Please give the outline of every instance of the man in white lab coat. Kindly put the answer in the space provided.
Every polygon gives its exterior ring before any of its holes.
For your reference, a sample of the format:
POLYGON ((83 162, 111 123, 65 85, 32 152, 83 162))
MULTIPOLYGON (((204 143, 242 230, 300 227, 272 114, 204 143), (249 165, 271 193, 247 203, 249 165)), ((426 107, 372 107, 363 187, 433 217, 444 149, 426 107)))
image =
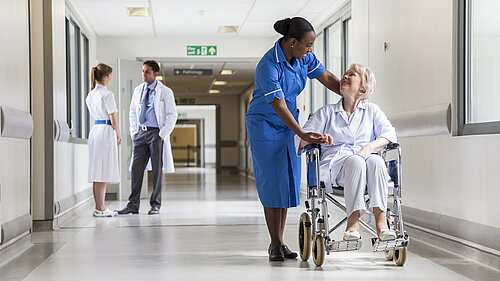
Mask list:
POLYGON ((129 117, 130 121, 130 131, 133 142, 133 156, 131 166, 131 191, 128 205, 117 213, 121 214, 138 213, 140 204, 140 196, 144 173, 149 160, 153 171, 153 190, 150 201, 151 208, 148 214, 158 214, 161 206, 162 180, 162 173, 170 173, 174 171, 174 166, 170 142, 170 134, 174 128, 177 118, 177 113, 173 91, 156 79, 159 73, 159 66, 157 62, 150 60, 144 62, 142 70, 143 83, 135 88, 133 96, 131 101, 129 117))

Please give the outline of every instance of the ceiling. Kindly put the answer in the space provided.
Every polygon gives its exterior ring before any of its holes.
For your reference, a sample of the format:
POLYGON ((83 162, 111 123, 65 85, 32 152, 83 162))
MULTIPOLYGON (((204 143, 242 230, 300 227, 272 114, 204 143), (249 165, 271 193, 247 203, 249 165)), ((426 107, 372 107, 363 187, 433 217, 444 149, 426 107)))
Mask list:
POLYGON ((259 62, 255 59, 235 59, 213 60, 209 62, 206 60, 200 61, 194 60, 186 61, 186 59, 173 61, 175 59, 154 58, 161 63, 161 75, 163 75, 163 82, 168 86, 174 90, 176 97, 181 96, 193 96, 206 95, 210 89, 220 90, 220 95, 239 95, 249 87, 253 83, 256 64, 259 62), (202 76, 194 76, 174 75, 174 69, 212 69, 212 75, 202 76), (221 69, 232 70, 236 71, 234 75, 220 75, 221 69), (219 86, 212 83, 216 80, 221 81, 227 81, 226 85, 219 86))
MULTIPOLYGON (((89 24, 98 37, 146 37, 173 38, 178 37, 207 38, 222 38, 234 40, 241 38, 278 38, 277 34, 272 27, 276 20, 288 17, 301 16, 307 19, 316 26, 324 22, 345 0, 182 0, 134 0, 69 0, 73 9, 77 11, 80 17, 89 24), (127 7, 147 7, 151 14, 147 17, 130 17, 127 13, 127 7), (219 27, 228 25, 233 26, 239 26, 238 33, 228 34, 219 33, 219 27)), ((186 58, 180 59, 157 58, 162 64, 161 71, 165 78, 164 82, 172 88, 176 94, 181 96, 196 95, 206 95, 210 89, 221 89, 220 95, 239 95, 253 83, 255 68, 258 61, 254 59, 240 59, 226 60, 219 58, 204 60, 186 58), (179 76, 173 75, 173 68, 206 69, 213 69, 213 76, 179 76), (219 72, 223 68, 237 70, 235 75, 222 77, 219 72), (228 81, 227 86, 212 86, 214 79, 228 81)))
POLYGON ((253 37, 277 37, 272 27, 276 20, 288 17, 301 16, 309 20, 314 25, 318 25, 327 16, 336 10, 346 0, 185 0, 181 1, 176 0, 70 0, 71 4, 93 28, 97 36, 152 36, 156 37, 177 36, 201 36, 205 37, 220 36, 253 37), (126 7, 147 7, 150 11, 150 17, 130 17, 127 13, 126 7), (237 34, 222 34, 218 32, 220 26, 240 26, 237 34))

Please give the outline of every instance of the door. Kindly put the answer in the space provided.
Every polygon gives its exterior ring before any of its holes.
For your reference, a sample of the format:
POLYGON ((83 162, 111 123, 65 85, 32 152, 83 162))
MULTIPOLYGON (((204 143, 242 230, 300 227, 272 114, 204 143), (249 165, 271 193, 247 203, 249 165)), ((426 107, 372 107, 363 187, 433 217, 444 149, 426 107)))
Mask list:
MULTIPOLYGON (((132 149, 133 145, 130 134, 129 127, 129 113, 130 103, 135 87, 142 83, 141 71, 143 62, 120 59, 118 61, 118 86, 119 92, 118 96, 119 112, 119 121, 122 139, 122 143, 119 150, 120 160, 120 172, 121 178, 118 190, 118 200, 127 200, 131 190, 131 174, 129 169, 132 158, 132 149)), ((148 198, 147 177, 147 173, 146 172, 143 181, 143 187, 141 191, 141 198, 148 198)))

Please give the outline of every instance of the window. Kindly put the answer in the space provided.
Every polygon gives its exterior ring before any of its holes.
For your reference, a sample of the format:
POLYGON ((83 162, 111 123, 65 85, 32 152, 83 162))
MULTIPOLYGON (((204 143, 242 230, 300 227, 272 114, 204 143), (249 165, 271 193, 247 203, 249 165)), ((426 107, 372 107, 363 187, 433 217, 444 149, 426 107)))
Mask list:
POLYGON ((459 10, 459 72, 458 86, 459 90, 459 135, 500 133, 500 51, 498 47, 500 43, 500 20, 496 14, 500 7, 500 2, 493 0, 461 0, 459 10))
MULTIPOLYGON (((341 20, 337 20, 334 24, 327 28, 327 36, 328 40, 327 49, 327 69, 335 75, 340 79, 340 78, 343 73, 344 67, 342 61, 343 56, 342 53, 342 43, 343 45, 342 36, 342 24, 341 20)), ((326 96, 327 104, 333 103, 339 100, 338 95, 328 89, 327 90, 327 94, 326 96)))
MULTIPOLYGON (((315 44, 314 53, 319 60, 325 65, 326 69, 333 73, 340 79, 342 75, 352 63, 351 55, 352 53, 351 38, 350 34, 351 30, 351 12, 350 3, 348 3, 337 12, 331 19, 331 24, 325 28, 318 31, 315 44)), ((317 80, 313 80, 311 84, 311 95, 310 99, 311 103, 311 114, 326 104, 336 103, 341 97, 327 89, 317 80)))
POLYGON ((82 59, 83 57, 82 64, 82 78, 81 76, 82 82, 82 111, 84 112, 83 125, 84 132, 83 136, 87 139, 90 131, 90 119, 89 112, 86 105, 85 100, 90 90, 90 79, 89 74, 90 76, 89 61, 89 41, 86 36, 82 34, 81 36, 82 38, 81 43, 82 41, 82 59))
POLYGON ((73 138, 87 138, 89 130, 89 114, 85 104, 85 97, 89 90, 89 42, 87 37, 82 33, 80 28, 76 22, 67 17, 65 22, 66 32, 66 89, 67 123, 72 129, 71 133, 73 138))
MULTIPOLYGON (((325 87, 316 79, 314 79, 311 84, 312 85, 311 94, 311 113, 314 113, 316 110, 325 105, 325 87)), ((324 36, 323 31, 316 36, 314 47, 314 53, 319 61, 323 64, 325 63, 324 44, 324 36)))

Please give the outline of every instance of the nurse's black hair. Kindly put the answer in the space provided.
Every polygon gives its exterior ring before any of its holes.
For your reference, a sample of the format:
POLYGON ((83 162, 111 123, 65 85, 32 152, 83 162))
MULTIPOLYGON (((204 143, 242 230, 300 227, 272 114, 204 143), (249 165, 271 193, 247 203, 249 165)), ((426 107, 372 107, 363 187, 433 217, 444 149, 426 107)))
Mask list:
POLYGON ((307 32, 315 32, 313 26, 305 19, 301 17, 295 17, 293 18, 288 18, 276 21, 273 27, 276 31, 282 35, 284 40, 286 41, 291 38, 295 38, 298 40, 302 40, 307 32))
POLYGON ((160 71, 160 70, 159 66, 157 62, 153 60, 146 60, 148 61, 144 61, 143 65, 147 65, 150 66, 155 73, 160 71))

